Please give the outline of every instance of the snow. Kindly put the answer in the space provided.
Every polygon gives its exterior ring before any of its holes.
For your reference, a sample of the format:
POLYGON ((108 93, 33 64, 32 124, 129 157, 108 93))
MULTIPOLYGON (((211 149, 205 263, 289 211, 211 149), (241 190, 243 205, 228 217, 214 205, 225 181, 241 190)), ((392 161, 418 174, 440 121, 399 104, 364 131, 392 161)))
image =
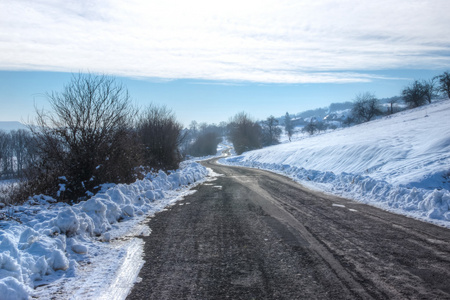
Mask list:
MULTIPOLYGON (((189 189, 206 180, 206 176, 221 176, 191 161, 184 163, 180 170, 168 174, 161 171, 129 185, 103 184, 101 192, 78 204, 70 206, 45 195, 37 195, 21 206, 0 207, 0 213, 12 217, 11 221, 0 221, 0 299, 124 299, 135 282, 139 281, 138 274, 143 264, 143 241, 140 237, 150 234, 151 230, 146 224, 150 217, 183 199, 186 195, 196 192, 189 189)), ((356 126, 301 139, 297 141, 249 152, 236 156, 232 150, 231 155, 220 160, 225 164, 262 168, 286 175, 308 187, 343 196, 450 228, 450 203, 449 178, 444 177, 450 170, 450 101, 442 101, 356 126)), ((219 145, 218 154, 231 146, 225 142, 219 145)), ((332 204, 338 209, 347 209, 344 205, 332 204)), ((223 187, 207 182, 218 190, 223 187)), ((66 187, 62 183, 61 192, 66 187)))
POLYGON ((220 159, 223 164, 244 166, 265 169, 287 175, 308 187, 343 196, 399 213, 444 226, 450 227, 450 194, 449 190, 450 154, 450 101, 446 100, 386 117, 356 126, 341 129, 309 137, 293 142, 244 153, 243 155, 220 159))
POLYGON ((196 162, 185 162, 180 170, 167 174, 161 170, 158 174, 150 174, 144 179, 129 185, 104 185, 102 191, 88 200, 72 206, 64 203, 58 203, 50 197, 43 195, 35 196, 22 206, 9 207, 9 212, 14 221, 0 221, 0 299, 28 299, 32 297, 42 299, 60 299, 64 298, 83 299, 124 299, 134 283, 142 265, 143 240, 136 236, 148 235, 151 231, 145 224, 148 217, 181 199, 195 185, 205 181, 210 171, 196 162))

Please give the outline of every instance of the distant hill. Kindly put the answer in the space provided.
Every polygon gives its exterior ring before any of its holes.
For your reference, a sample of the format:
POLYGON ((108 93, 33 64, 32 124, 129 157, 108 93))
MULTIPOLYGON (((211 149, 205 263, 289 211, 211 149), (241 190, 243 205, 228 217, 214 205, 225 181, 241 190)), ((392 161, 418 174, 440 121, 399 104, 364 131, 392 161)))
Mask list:
MULTIPOLYGON (((318 121, 322 121, 326 123, 332 122, 336 125, 340 122, 344 121, 350 113, 353 106, 354 102, 350 101, 339 103, 332 103, 326 107, 318 108, 305 111, 294 114, 290 114, 295 126, 302 126, 308 123, 312 120, 318 121)), ((394 105, 394 111, 397 112, 404 109, 406 106, 403 102, 401 97, 396 96, 392 97, 379 99, 380 103, 384 110, 388 110, 391 104, 394 105)), ((280 125, 284 125, 284 115, 278 118, 280 125)))
POLYGON ((0 130, 2 130, 8 132, 12 130, 24 129, 28 129, 27 126, 17 121, 0 121, 0 130))

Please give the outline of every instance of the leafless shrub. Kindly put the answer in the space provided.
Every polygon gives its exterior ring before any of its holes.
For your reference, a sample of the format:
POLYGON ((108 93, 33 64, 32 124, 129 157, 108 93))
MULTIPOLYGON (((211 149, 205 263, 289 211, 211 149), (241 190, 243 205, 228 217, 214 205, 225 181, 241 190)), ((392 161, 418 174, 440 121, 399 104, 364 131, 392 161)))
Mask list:
POLYGON ((36 126, 31 127, 37 147, 39 159, 29 173, 31 193, 44 193, 58 198, 62 200, 73 200, 82 199, 88 192, 94 192, 99 184, 107 182, 129 182, 132 178, 132 169, 139 163, 138 146, 135 135, 130 126, 136 111, 131 106, 127 90, 112 78, 104 75, 99 76, 78 74, 73 76, 71 82, 65 86, 62 93, 54 92, 47 95, 52 111, 37 111, 36 126))
POLYGON ((144 164, 153 168, 166 170, 177 169, 181 160, 181 156, 179 150, 179 146, 183 139, 182 130, 183 128, 181 124, 177 122, 173 113, 171 110, 164 106, 159 106, 151 105, 140 115, 138 122, 137 129, 143 148, 143 152, 144 164))
POLYGON ((411 108, 413 108, 421 106, 425 104, 427 100, 426 96, 427 92, 427 86, 426 86, 421 82, 417 80, 416 80, 408 86, 403 89, 402 92, 402 96, 405 103, 411 108))
POLYGON ((443 94, 449 98, 450 98, 450 72, 447 71, 442 74, 432 79, 438 79, 439 83, 438 90, 443 94))

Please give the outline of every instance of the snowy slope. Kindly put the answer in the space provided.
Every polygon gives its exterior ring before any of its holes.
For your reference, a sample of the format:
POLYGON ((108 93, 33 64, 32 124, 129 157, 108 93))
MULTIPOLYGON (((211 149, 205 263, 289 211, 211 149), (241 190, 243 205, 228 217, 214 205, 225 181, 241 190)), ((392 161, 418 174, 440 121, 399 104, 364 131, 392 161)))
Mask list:
POLYGON ((14 130, 22 129, 27 130, 28 128, 27 126, 19 122, 15 121, 0 121, 0 130, 7 132, 14 130))
POLYGON ((144 179, 129 185, 108 185, 104 190, 88 200, 72 206, 62 203, 56 203, 52 198, 40 195, 35 197, 22 206, 10 207, 0 212, 9 216, 12 220, 0 222, 0 299, 29 299, 30 297, 44 299, 124 299, 135 280, 142 264, 143 241, 136 236, 150 234, 150 229, 143 224, 146 218, 181 199, 194 185, 204 181, 209 174, 209 170, 197 163, 187 162, 180 170, 167 174, 161 171, 157 174, 150 174, 144 179))
POLYGON ((397 114, 360 125, 306 138, 299 141, 270 147, 245 153, 240 156, 223 159, 221 163, 263 168, 286 174, 303 183, 333 193, 352 198, 446 226, 450 226, 450 216, 449 207, 450 203, 449 182, 444 176, 450 172, 450 101, 447 100, 397 114))

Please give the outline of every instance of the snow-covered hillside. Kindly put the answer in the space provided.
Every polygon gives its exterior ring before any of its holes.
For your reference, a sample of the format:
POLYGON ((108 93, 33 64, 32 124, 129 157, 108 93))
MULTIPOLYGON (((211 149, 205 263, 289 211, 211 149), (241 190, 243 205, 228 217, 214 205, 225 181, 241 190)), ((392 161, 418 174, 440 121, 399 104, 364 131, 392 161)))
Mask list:
POLYGON ((0 121, 0 130, 2 130, 8 132, 12 130, 16 130, 21 129, 27 130, 28 128, 27 126, 19 122, 15 121, 0 121))
POLYGON ((148 174, 146 178, 129 185, 112 185, 104 186, 104 190, 90 199, 71 206, 64 203, 56 203, 54 199, 41 195, 29 200, 25 205, 6 208, 0 211, 0 250, 0 299, 29 299, 30 297, 42 299, 101 299, 124 299, 135 281, 142 263, 143 241, 135 236, 149 234, 148 226, 142 224, 146 218, 172 204, 188 193, 194 185, 204 181, 209 172, 206 168, 195 162, 185 162, 181 169, 168 174, 161 171, 157 174, 148 174))
POLYGON ((446 100, 403 112, 367 123, 314 136, 297 141, 245 153, 240 156, 222 159, 221 163, 262 168, 288 175, 304 184, 336 194, 352 198, 398 212, 450 227, 450 183, 450 101, 446 100))

